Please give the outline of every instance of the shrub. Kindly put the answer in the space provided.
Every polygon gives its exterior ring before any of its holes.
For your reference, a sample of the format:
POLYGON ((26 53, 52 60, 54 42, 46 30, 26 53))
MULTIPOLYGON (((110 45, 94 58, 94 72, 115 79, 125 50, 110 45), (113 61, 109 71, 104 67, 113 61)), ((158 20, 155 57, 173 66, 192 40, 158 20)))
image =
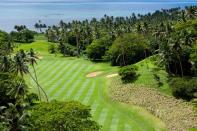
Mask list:
POLYGON ((31 120, 34 126, 34 129, 32 130, 50 130, 50 131, 54 130, 58 130, 63 131, 63 130, 70 131, 97 131, 101 128, 100 127, 95 121, 91 120, 92 117, 90 113, 90 108, 78 102, 73 101, 69 102, 61 102, 53 101, 49 103, 42 103, 38 104, 31 109, 31 116, 30 120, 31 120))
POLYGON ((54 44, 49 44, 49 45, 48 49, 49 53, 53 54, 57 52, 57 46, 54 44))
POLYGON ((122 67, 119 71, 119 75, 120 75, 122 80, 124 83, 128 83, 133 81, 137 78, 136 67, 132 66, 134 65, 130 65, 128 66, 122 67))
POLYGON ((197 93, 197 78, 188 79, 184 78, 176 78, 172 79, 170 83, 170 87, 172 88, 172 94, 177 98, 181 98, 189 101, 190 100, 196 98, 195 93, 197 93))
POLYGON ((10 34, 14 42, 29 43, 33 42, 34 40, 34 35, 37 34, 33 31, 26 29, 23 30, 19 32, 14 31, 13 30, 10 34))
POLYGON ((71 56, 77 56, 77 48, 69 44, 66 43, 62 44, 64 43, 60 43, 58 47, 58 49, 62 55, 63 54, 65 57, 66 55, 71 56))

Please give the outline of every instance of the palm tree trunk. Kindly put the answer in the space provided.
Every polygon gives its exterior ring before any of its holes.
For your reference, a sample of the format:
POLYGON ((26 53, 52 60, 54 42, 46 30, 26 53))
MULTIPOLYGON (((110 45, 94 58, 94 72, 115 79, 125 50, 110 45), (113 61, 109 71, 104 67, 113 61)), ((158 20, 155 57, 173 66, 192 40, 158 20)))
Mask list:
POLYGON ((181 75, 183 78, 183 70, 182 63, 179 55, 178 57, 180 66, 181 71, 181 75))
POLYGON ((46 99, 48 103, 48 97, 46 93, 40 85, 32 75, 29 71, 29 74, 32 79, 42 91, 44 94, 46 98, 46 99))
MULTIPOLYGON (((121 58, 119 57, 123 54, 120 54, 116 59, 116 63, 118 63, 118 60, 121 58)), ((122 64, 120 63, 119 63, 120 65, 122 64)))
POLYGON ((125 56, 126 55, 122 54, 123 58, 123 65, 125 66, 126 65, 125 60, 125 56))
MULTIPOLYGON (((36 81, 38 82, 37 75, 34 65, 32 65, 34 72, 36 81)), ((39 86, 38 88, 39 98, 41 102, 41 94, 39 86)))
POLYGON ((76 38, 77 46, 77 56, 78 58, 80 54, 79 47, 79 38, 77 34, 76 38))
POLYGON ((167 64, 168 66, 168 70, 169 74, 171 74, 170 65, 168 60, 167 64))
POLYGON ((145 62, 147 67, 148 70, 149 68, 146 58, 147 57, 146 48, 144 51, 145 58, 145 62))

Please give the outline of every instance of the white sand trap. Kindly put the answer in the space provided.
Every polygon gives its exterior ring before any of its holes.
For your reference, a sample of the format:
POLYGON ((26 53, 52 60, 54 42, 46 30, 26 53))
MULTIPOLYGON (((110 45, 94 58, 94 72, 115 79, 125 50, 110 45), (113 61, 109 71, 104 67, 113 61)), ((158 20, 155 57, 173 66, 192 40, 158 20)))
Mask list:
POLYGON ((41 60, 44 58, 41 56, 37 56, 38 59, 41 60))
POLYGON ((86 75, 86 77, 95 77, 103 73, 101 72, 103 71, 96 71, 98 72, 93 72, 86 75))
POLYGON ((118 76, 117 72, 116 74, 107 75, 106 77, 108 78, 112 78, 113 77, 118 76))

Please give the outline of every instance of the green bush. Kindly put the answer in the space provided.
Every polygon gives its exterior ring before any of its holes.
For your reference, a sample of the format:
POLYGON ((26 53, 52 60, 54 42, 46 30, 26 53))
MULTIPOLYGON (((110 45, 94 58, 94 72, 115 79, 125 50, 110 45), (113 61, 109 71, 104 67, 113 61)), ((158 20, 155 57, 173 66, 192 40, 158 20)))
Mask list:
POLYGON ((119 75, 120 75, 123 82, 126 83, 133 82, 137 77, 138 76, 136 72, 136 67, 132 66, 134 65, 131 65, 123 67, 119 70, 119 75))
POLYGON ((119 37, 114 41, 113 45, 112 45, 107 53, 109 56, 112 65, 118 65, 123 66, 132 64, 137 62, 143 59, 146 55, 147 52, 148 54, 148 40, 145 39, 143 35, 135 34, 126 34, 121 37, 119 37))
POLYGON ((13 30, 10 34, 14 42, 26 43, 30 43, 34 41, 34 37, 36 33, 33 31, 26 29, 23 30, 19 32, 14 31, 13 30))
POLYGON ((41 103, 35 106, 31 109, 31 115, 30 119, 32 122, 34 126, 34 129, 32 130, 48 130, 50 131, 57 130, 64 131, 62 130, 69 131, 97 131, 101 128, 100 127, 96 122, 92 120, 92 117, 90 113, 90 108, 78 102, 73 101, 69 102, 61 102, 53 101, 49 103, 41 103))
POLYGON ((89 58, 94 61, 99 60, 101 60, 103 56, 104 56, 106 51, 108 50, 109 46, 111 46, 112 42, 109 38, 105 37, 99 39, 97 39, 92 42, 89 46, 88 45, 86 51, 88 58, 89 58))
POLYGON ((62 44, 64 43, 60 43, 58 47, 58 49, 62 55, 63 54, 65 57, 66 55, 71 56, 77 56, 77 48, 67 43, 62 44))
POLYGON ((172 88, 172 94, 177 98, 181 98, 189 101, 190 100, 196 98, 195 94, 197 93, 197 78, 188 79, 186 78, 176 78, 172 79, 170 83, 170 87, 172 88))
POLYGON ((48 49, 49 53, 54 54, 57 52, 57 46, 54 44, 49 44, 49 45, 48 49))

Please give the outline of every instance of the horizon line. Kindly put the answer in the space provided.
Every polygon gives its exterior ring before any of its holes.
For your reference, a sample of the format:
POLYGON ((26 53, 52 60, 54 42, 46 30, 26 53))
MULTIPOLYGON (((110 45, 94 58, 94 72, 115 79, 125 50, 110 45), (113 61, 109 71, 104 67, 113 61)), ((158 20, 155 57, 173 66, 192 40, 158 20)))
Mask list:
POLYGON ((0 1, 0 3, 197 3, 197 1, 99 1, 101 2, 97 1, 79 1, 81 2, 73 1, 47 1, 49 2, 42 1, 44 2, 40 1, 35 2, 31 1, 27 2, 29 1, 0 1))

